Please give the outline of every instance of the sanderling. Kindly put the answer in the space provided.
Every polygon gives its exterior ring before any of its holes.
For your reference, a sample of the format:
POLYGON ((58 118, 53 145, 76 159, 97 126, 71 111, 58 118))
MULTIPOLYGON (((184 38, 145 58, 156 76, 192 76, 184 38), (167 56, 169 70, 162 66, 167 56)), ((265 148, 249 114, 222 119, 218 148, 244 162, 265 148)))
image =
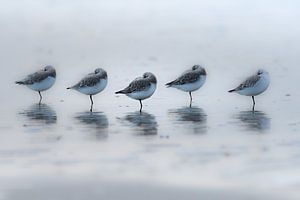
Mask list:
POLYGON ((98 94, 99 93, 104 90, 107 84, 107 72, 101 68, 97 68, 94 72, 87 75, 76 84, 74 86, 66 88, 69 89, 73 89, 78 91, 79 92, 90 96, 91 103, 90 112, 92 112, 93 108, 93 102, 92 95, 98 94))
POLYGON ((189 70, 183 73, 183 74, 173 81, 170 82, 165 85, 168 87, 173 87, 186 92, 189 92, 190 98, 190 106, 191 108, 192 100, 192 92, 198 90, 204 84, 206 79, 206 74, 207 76, 205 69, 199 65, 194 65, 191 70, 189 70))
POLYGON ((129 84, 129 86, 122 90, 114 93, 119 94, 124 94, 131 98, 136 99, 134 100, 139 100, 140 104, 140 113, 142 109, 142 100, 146 99, 152 96, 156 89, 156 86, 157 82, 156 78, 153 73, 147 72, 143 74, 143 77, 139 77, 137 78, 129 84))
POLYGON ((27 76, 27 77, 20 81, 17 81, 15 82, 16 84, 25 85, 29 88, 35 91, 38 91, 40 97, 39 104, 41 104, 42 98, 41 92, 46 90, 52 87, 55 82, 56 78, 56 73, 55 69, 51 66, 46 66, 45 68, 27 76))
POLYGON ((269 73, 265 71, 260 69, 256 74, 248 78, 237 87, 234 89, 227 91, 230 92, 235 92, 241 95, 250 96, 252 96, 253 105, 252 109, 254 112, 255 103, 254 96, 258 95, 264 92, 268 87, 270 82, 269 73))

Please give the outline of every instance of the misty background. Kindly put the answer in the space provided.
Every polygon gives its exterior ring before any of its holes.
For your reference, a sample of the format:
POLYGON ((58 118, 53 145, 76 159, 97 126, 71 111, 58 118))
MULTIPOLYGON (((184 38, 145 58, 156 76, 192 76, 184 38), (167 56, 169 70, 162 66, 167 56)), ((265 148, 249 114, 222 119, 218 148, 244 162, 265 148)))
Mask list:
POLYGON ((0 74, 0 102, 0 199, 56 199, 75 198, 142 199, 149 196, 158 199, 174 198, 189 199, 218 199, 222 197, 233 199, 299 199, 299 185, 300 115, 298 82, 299 78, 300 25, 300 2, 295 0, 280 1, 274 0, 159 0, 91 0, 87 1, 71 0, 60 1, 56 0, 0 0, 0 74), (158 78, 158 88, 152 98, 145 101, 144 115, 137 115, 139 103, 124 96, 116 96, 114 92, 125 87, 131 80, 147 71, 153 72, 158 78), (187 94, 174 89, 165 88, 164 84, 195 64, 204 65, 208 74, 206 84, 194 94, 194 109, 187 109, 189 98, 187 94), (271 80, 270 88, 256 99, 257 114, 249 113, 252 103, 250 98, 228 93, 227 91, 238 85, 244 78, 255 73, 260 67, 270 72, 271 80), (108 87, 100 94, 95 96, 94 115, 88 114, 89 102, 88 97, 73 91, 67 91, 66 87, 74 84, 97 67, 103 67, 108 73, 108 87), (37 107, 38 94, 24 87, 15 85, 16 81, 46 65, 53 65, 57 72, 56 84, 43 94, 43 107, 37 107))

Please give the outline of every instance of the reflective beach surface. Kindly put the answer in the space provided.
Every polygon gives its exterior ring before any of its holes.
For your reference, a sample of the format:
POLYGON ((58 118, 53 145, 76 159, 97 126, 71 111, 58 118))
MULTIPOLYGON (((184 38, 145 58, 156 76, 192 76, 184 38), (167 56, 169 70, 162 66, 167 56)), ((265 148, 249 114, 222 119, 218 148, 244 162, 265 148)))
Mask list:
POLYGON ((298 1, 242 1, 234 0, 222 1, 216 0, 158 1, 138 0, 86 1, 54 1, 50 0, 34 1, 1 0, 0 21, 1 26, 0 39, 1 67, 0 92, 0 200, 67 199, 126 199, 130 200, 151 199, 203 199, 207 200, 228 199, 246 200, 261 199, 295 200, 300 198, 300 139, 299 72, 300 28, 298 24, 300 16, 298 1), (163 85, 194 64, 201 64, 207 69, 207 82, 200 90, 193 93, 193 105, 189 108, 189 94, 163 85), (158 80, 157 90, 151 98, 143 101, 143 112, 139 113, 139 102, 113 93, 129 85, 131 80, 149 70, 156 75, 158 80), (88 96, 65 89, 99 66, 107 70, 108 84, 105 90, 94 97, 94 113, 89 113, 90 101, 88 96), (17 80, 47 64, 53 65, 57 71, 57 79, 55 85, 43 94, 42 104, 38 105, 39 95, 25 87, 13 84, 17 80), (246 77, 255 73, 260 67, 269 71, 271 78, 270 88, 263 94, 256 97, 256 110, 252 112, 252 98, 226 92, 236 86, 246 77))

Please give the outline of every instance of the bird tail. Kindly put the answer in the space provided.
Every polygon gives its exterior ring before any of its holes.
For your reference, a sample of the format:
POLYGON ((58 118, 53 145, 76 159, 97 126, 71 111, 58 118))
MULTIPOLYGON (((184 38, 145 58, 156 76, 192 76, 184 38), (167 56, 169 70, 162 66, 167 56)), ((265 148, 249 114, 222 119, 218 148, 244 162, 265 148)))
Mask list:
POLYGON ((66 88, 67 90, 71 89, 75 89, 76 87, 76 85, 72 86, 66 88))
POLYGON ((228 91, 229 93, 237 91, 235 90, 237 89, 233 89, 228 91))
POLYGON ((168 87, 171 87, 173 85, 174 81, 171 81, 171 82, 164 84, 168 87))
POLYGON ((24 81, 16 81, 15 83, 20 85, 24 85, 24 81))
POLYGON ((115 94, 125 94, 124 90, 120 90, 120 91, 115 92, 115 94))

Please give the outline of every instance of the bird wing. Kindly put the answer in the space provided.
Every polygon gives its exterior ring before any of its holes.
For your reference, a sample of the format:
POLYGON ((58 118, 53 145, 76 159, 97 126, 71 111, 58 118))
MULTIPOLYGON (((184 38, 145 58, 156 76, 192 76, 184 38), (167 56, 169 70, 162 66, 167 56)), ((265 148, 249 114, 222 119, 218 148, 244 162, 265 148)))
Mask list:
POLYGON ((235 91, 237 91, 247 88, 252 87, 259 81, 261 77, 257 75, 254 75, 248 78, 235 89, 235 91))
POLYGON ((173 81, 169 83, 166 84, 170 86, 173 85, 181 85, 189 83, 192 83, 198 80, 201 74, 200 72, 190 71, 188 72, 187 72, 183 74, 179 77, 173 81))
POLYGON ((94 86, 101 81, 101 76, 98 74, 96 74, 92 73, 94 74, 89 74, 79 81, 80 82, 73 87, 80 87, 78 88, 85 87, 90 87, 94 86))
POLYGON ((34 73, 29 75, 24 79, 22 80, 23 84, 28 85, 35 84, 33 83, 39 82, 45 79, 49 76, 49 73, 43 70, 39 70, 41 71, 38 71, 34 73))
POLYGON ((124 93, 130 93, 135 92, 142 91, 150 87, 151 85, 152 84, 148 81, 142 78, 138 78, 136 79, 130 83, 128 87, 123 90, 124 93))

